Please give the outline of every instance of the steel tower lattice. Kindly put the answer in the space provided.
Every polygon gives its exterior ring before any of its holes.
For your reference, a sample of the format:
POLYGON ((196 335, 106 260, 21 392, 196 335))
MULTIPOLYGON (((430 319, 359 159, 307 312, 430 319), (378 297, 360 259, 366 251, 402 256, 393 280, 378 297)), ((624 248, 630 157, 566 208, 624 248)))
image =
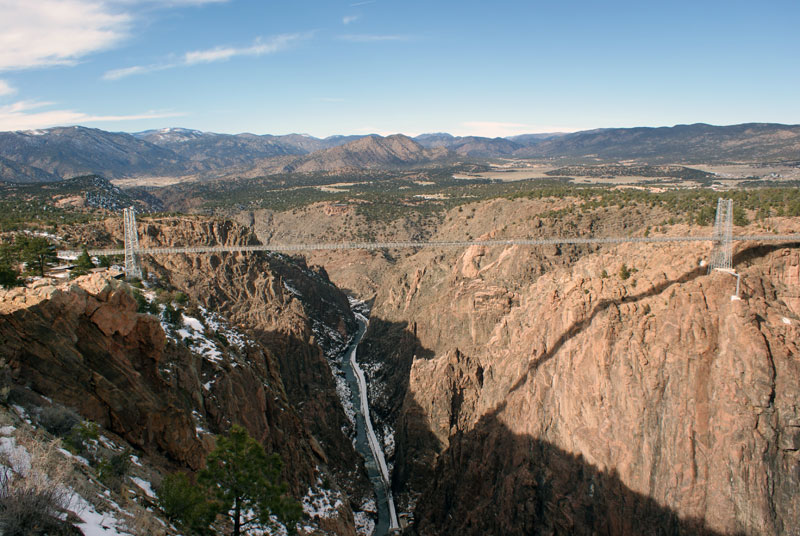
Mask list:
POLYGON ((134 207, 130 207, 123 210, 124 224, 125 256, 125 274, 127 279, 136 278, 142 279, 142 272, 139 266, 138 259, 138 252, 139 248, 137 228, 134 207))
POLYGON ((714 228, 712 236, 713 246, 709 266, 709 273, 714 270, 719 270, 728 271, 732 270, 732 236, 733 214, 733 201, 730 199, 725 200, 719 197, 714 228))

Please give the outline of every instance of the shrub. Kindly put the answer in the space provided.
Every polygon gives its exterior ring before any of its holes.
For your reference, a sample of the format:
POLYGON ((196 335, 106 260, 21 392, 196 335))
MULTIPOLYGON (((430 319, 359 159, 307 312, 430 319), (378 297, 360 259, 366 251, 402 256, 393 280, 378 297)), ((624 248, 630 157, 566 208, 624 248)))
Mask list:
POLYGON ((24 478, 11 478, 11 470, 5 468, 0 471, 0 533, 5 536, 56 535, 75 534, 74 528, 58 519, 59 513, 69 505, 69 495, 66 488, 59 486, 54 486, 47 488, 30 487, 25 485, 24 478))
POLYGON ((64 445, 74 454, 90 458, 93 458, 96 450, 96 443, 99 437, 99 432, 97 424, 90 421, 83 421, 73 428, 69 435, 64 440, 64 445))
POLYGON ((20 285, 19 275, 18 271, 13 268, 9 265, 4 264, 0 263, 0 286, 3 286, 5 288, 9 288, 20 285))
POLYGON ((58 442, 40 442, 28 434, 17 434, 16 441, 28 453, 24 456, 16 456, 13 450, 4 454, 0 471, 0 534, 7 536, 50 535, 56 536, 77 534, 75 528, 58 518, 70 503, 72 493, 66 483, 72 469, 57 452, 58 442))
POLYGON ((78 269, 87 270, 87 271, 95 267, 95 266, 85 247, 82 252, 75 261, 75 265, 78 269))
POLYGON ((218 330, 214 332, 214 337, 225 347, 231 346, 227 338, 223 333, 218 330))
POLYGON ((745 212, 742 208, 737 205, 734 205, 733 216, 733 224, 737 226, 745 226, 750 223, 745 212))
POLYGON ((159 505, 169 520, 180 525, 189 532, 197 534, 203 534, 216 516, 216 506, 209 503, 202 489, 192 484, 185 473, 175 473, 166 476, 156 491, 157 499, 159 505))
POLYGON ((75 426, 81 422, 80 416, 74 410, 59 406, 51 406, 42 409, 38 419, 39 424, 45 428, 50 433, 59 437, 64 437, 68 436, 75 426))
POLYGON ((181 312, 177 310, 169 303, 167 303, 164 309, 162 314, 165 321, 169 324, 174 326, 178 326, 182 320, 181 316, 181 312))
POLYGON ((101 460, 98 464, 97 468, 99 480, 109 487, 116 490, 120 488, 124 478, 128 473, 131 465, 130 454, 126 452, 114 454, 109 458, 101 460))
POLYGON ((150 309, 148 301, 142 293, 134 291, 133 296, 137 303, 137 313, 146 313, 150 312, 150 309))
POLYGON ((629 269, 625 263, 623 263, 620 269, 619 274, 620 279, 625 280, 626 280, 630 277, 631 273, 630 269, 629 269))

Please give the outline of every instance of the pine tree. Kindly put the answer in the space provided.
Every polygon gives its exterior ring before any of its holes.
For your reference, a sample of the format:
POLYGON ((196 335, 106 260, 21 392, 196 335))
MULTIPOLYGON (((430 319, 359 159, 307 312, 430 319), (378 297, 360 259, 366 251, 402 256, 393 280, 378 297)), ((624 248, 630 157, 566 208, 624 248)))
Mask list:
POLYGON ((85 247, 82 252, 76 260, 75 264, 77 268, 87 271, 95 267, 95 266, 85 247))
POLYGON ((241 427, 234 425, 227 436, 217 436, 217 446, 208 456, 205 468, 198 475, 198 481, 209 488, 218 502, 221 514, 230 518, 233 525, 233 536, 245 535, 252 529, 267 527, 274 524, 269 516, 275 516, 291 530, 300 518, 302 509, 297 502, 286 496, 287 486, 280 478, 282 463, 278 454, 267 455, 263 447, 241 427))
POLYGON ((36 269, 40 276, 44 276, 44 272, 46 267, 54 263, 57 259, 55 248, 46 238, 20 234, 16 237, 15 242, 19 250, 21 258, 28 266, 36 269))

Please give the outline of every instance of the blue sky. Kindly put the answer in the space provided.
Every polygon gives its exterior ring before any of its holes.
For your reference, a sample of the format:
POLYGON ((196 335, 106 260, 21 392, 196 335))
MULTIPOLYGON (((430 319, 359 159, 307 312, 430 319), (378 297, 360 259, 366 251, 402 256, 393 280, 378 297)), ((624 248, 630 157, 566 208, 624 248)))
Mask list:
POLYGON ((796 26, 800 13, 800 1, 601 1, 233 0, 0 0, 0 131, 76 124, 127 132, 174 126, 229 133, 283 134, 297 132, 321 136, 334 134, 446 132, 492 136, 622 126, 659 126, 698 122, 729 124, 745 122, 800 123, 800 34, 796 26))

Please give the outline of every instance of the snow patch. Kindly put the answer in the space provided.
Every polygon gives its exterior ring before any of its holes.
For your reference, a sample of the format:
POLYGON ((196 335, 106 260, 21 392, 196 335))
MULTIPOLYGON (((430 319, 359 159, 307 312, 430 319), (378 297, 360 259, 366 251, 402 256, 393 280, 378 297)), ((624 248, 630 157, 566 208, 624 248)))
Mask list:
POLYGON ((96 510, 94 506, 80 496, 80 495, 74 494, 69 509, 76 513, 82 522, 77 525, 81 530, 85 536, 131 536, 130 533, 122 531, 119 527, 123 523, 110 512, 101 513, 96 510))
POLYGON ((302 294, 296 288, 292 286, 285 280, 283 280, 283 285, 286 290, 292 294, 300 298, 302 298, 302 294))
POLYGON ((13 472, 23 476, 27 475, 31 469, 31 455, 24 446, 17 445, 14 437, 0 437, 0 453, 8 464, 8 466, 13 472))
POLYGON ((303 509, 306 514, 313 518, 318 518, 327 519, 340 516, 338 510, 344 504, 339 493, 322 487, 323 481, 318 476, 316 486, 310 487, 302 502, 303 509))
POLYGON ((785 317, 782 318, 783 323, 787 325, 791 325, 791 320, 789 318, 785 317))
POLYGON ((156 498, 156 495, 152 488, 151 483, 147 481, 137 477, 129 477, 137 486, 143 490, 148 497, 152 498, 156 498))
POLYGON ((390 458, 394 455, 395 447, 394 430, 390 426, 386 425, 383 430, 383 442, 384 452, 386 456, 390 458))
POLYGON ((375 531, 375 522, 365 511, 356 511, 354 514, 354 518, 356 534, 360 536, 372 536, 375 531))

